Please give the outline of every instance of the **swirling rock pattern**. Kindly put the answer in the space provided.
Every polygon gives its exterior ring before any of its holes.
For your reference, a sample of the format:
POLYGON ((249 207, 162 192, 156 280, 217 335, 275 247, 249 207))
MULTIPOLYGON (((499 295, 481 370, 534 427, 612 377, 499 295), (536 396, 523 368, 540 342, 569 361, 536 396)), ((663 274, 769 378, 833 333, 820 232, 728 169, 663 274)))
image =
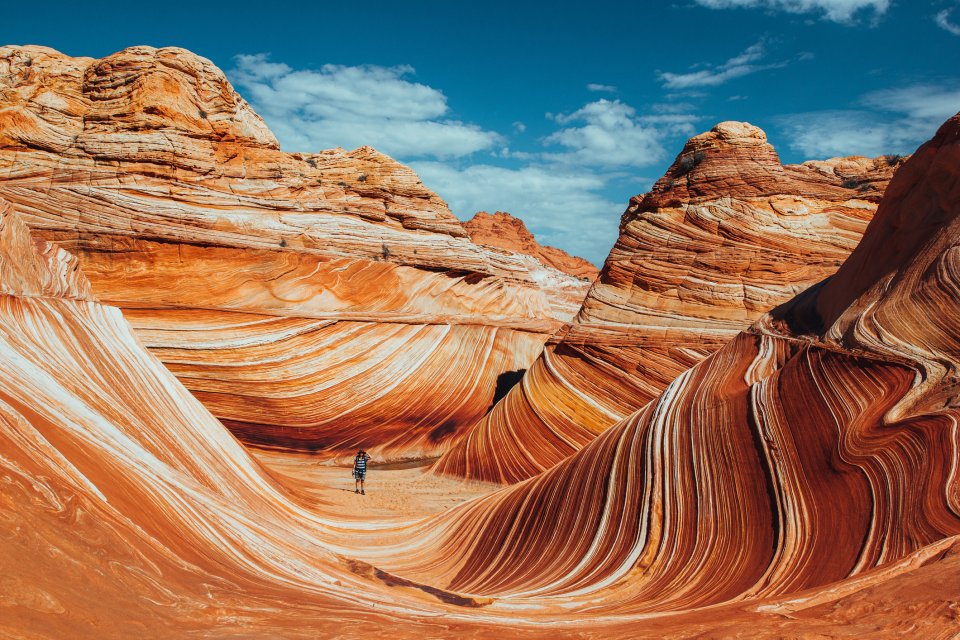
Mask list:
POLYGON ((289 631, 294 638, 303 621, 288 618, 296 610, 311 618, 312 633, 339 634, 343 625, 370 624, 394 615, 411 616, 409 624, 428 636, 435 624, 417 617, 431 612, 427 602, 438 598, 364 576, 374 569, 346 559, 319 539, 330 523, 297 503, 252 459, 243 446, 142 346, 119 311, 90 299, 86 283, 64 251, 31 239, 24 224, 0 207, 0 533, 0 563, 4 576, 0 626, 5 637, 170 637, 204 630, 227 636, 249 631, 269 617, 272 635, 289 631), (350 592, 380 593, 372 598, 384 613, 371 613, 371 603, 359 604, 350 592))
MULTIPOLYGON (((391 562, 389 548, 380 561, 402 575, 477 596, 510 597, 518 607, 551 598, 589 601, 594 614, 626 610, 661 612, 778 598, 848 580, 949 541, 960 532, 960 397, 957 393, 960 349, 960 114, 953 118, 896 173, 860 244, 834 275, 773 310, 718 351, 677 378, 651 403, 612 427, 578 453, 538 477, 457 508, 414 529, 401 546, 405 555, 391 562)), ((956 598, 955 587, 944 598, 956 598)))
POLYGON ((256 461, 141 343, 118 309, 95 302, 69 254, 32 238, 5 205, 0 210, 0 564, 3 577, 0 628, 9 637, 86 638, 145 636, 369 637, 372 630, 398 637, 703 637, 778 637, 817 633, 842 637, 946 637, 956 631, 956 588, 960 573, 960 402, 957 391, 960 348, 960 114, 898 171, 860 244, 835 275, 763 316, 753 326, 671 383, 662 394, 561 464, 534 478, 417 522, 346 522, 324 503, 307 505, 256 461))
POLYGON ((499 375, 529 367, 545 340, 576 313, 585 284, 526 255, 475 245, 444 203, 407 168, 370 148, 293 155, 281 151, 272 133, 211 62, 178 48, 134 47, 102 59, 72 58, 42 47, 0 47, 0 192, 41 237, 74 253, 99 299, 123 308, 147 343, 216 414, 245 439, 266 446, 338 451, 363 444, 378 458, 436 456, 489 409, 499 375))
POLYGON ((893 171, 903 160, 897 157, 871 159, 856 157, 784 166, 760 129, 745 123, 725 122, 691 139, 663 178, 647 193, 633 198, 621 221, 621 234, 571 328, 555 346, 550 344, 516 387, 436 465, 437 473, 503 483, 519 482, 549 468, 592 441, 598 433, 645 405, 681 373, 721 347, 764 312, 833 273, 858 242, 893 171))

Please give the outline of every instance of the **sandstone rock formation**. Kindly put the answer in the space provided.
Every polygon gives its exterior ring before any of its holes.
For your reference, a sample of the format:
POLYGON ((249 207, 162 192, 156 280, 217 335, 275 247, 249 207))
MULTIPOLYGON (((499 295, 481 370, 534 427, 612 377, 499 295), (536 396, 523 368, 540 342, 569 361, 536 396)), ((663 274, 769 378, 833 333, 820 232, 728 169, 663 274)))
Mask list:
POLYGON ((502 211, 491 215, 485 212, 479 212, 463 225, 473 242, 484 247, 505 251, 526 262, 531 276, 546 293, 554 316, 558 318, 572 319, 579 311, 592 282, 600 272, 592 264, 581 258, 572 256, 561 250, 550 246, 541 246, 522 221, 502 211))
POLYGON ((464 228, 475 244, 504 249, 512 252, 525 254, 537 258, 544 264, 566 273, 592 282, 599 274, 599 270, 585 259, 575 256, 571 256, 564 251, 555 247, 539 245, 534 236, 527 228, 523 221, 505 212, 498 211, 493 214, 480 210, 471 220, 464 223, 464 228))
POLYGON ((102 59, 72 58, 43 47, 0 47, 0 196, 13 203, 36 233, 76 254, 98 298, 122 308, 140 337, 205 405, 247 441, 271 447, 340 451, 365 446, 378 458, 435 456, 491 406, 498 376, 528 368, 546 339, 577 311, 584 284, 529 257, 476 246, 440 198, 424 187, 413 171, 368 147, 307 154, 284 154, 269 129, 210 62, 181 49, 134 47, 102 59))
POLYGON ((521 381, 436 467, 438 473, 510 484, 537 474, 582 448, 606 428, 645 405, 673 379, 724 344, 764 312, 833 273, 858 242, 900 158, 843 158, 784 167, 762 130, 745 123, 725 122, 690 140, 663 178, 647 193, 633 198, 621 221, 621 234, 573 325, 557 346, 550 345, 521 381))
POLYGON ((0 205, 0 561, 5 578, 0 607, 0 633, 15 638, 92 638, 146 636, 369 637, 371 628, 394 637, 555 637, 572 633, 596 637, 778 637, 817 633, 834 637, 940 637, 956 629, 955 585, 960 577, 960 446, 957 380, 960 363, 960 114, 898 172, 861 243, 833 278, 804 291, 673 382, 654 402, 615 425, 576 455, 536 478, 418 522, 346 522, 323 502, 306 503, 261 466, 141 343, 119 310, 96 302, 73 257, 46 242, 34 242, 6 205, 0 205))
POLYGON ((430 636, 429 602, 438 598, 364 577, 362 563, 349 563, 320 539, 332 529, 324 519, 300 505, 252 459, 244 447, 144 348, 118 310, 91 300, 88 285, 70 255, 46 242, 32 242, 27 229, 0 200, 0 566, 4 569, 3 595, 0 599, 0 636, 42 638, 166 637, 208 633, 245 636, 268 618, 271 638, 303 626, 302 615, 312 616, 312 635, 334 635, 346 625, 370 622, 371 602, 408 620, 408 626, 430 636), (350 592, 378 594, 359 605, 350 592))
MULTIPOLYGON (((742 611, 786 612, 789 600, 804 607, 872 585, 878 574, 923 555, 953 554, 960 529, 960 451, 958 378, 960 361, 960 113, 897 171, 859 245, 834 275, 766 314, 718 351, 678 377, 648 405, 613 426, 577 454, 535 478, 464 505, 413 529, 392 548, 404 552, 391 563, 389 544, 383 553, 383 564, 408 578, 479 596, 510 598, 521 612, 546 600, 588 602, 595 617, 627 610, 652 614, 740 603, 742 611)), ((938 597, 925 592, 926 605, 941 619, 940 633, 956 628, 956 618, 943 607, 958 594, 952 584, 938 597)), ((701 620, 717 611, 700 609, 701 620)))

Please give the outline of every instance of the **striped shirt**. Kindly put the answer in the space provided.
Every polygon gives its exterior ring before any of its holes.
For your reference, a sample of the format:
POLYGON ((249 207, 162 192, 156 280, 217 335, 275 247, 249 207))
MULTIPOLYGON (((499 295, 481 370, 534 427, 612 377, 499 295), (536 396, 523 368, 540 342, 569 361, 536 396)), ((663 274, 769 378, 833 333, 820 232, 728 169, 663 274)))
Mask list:
POLYGON ((354 470, 365 474, 367 462, 368 456, 364 455, 357 455, 355 459, 355 463, 354 470))

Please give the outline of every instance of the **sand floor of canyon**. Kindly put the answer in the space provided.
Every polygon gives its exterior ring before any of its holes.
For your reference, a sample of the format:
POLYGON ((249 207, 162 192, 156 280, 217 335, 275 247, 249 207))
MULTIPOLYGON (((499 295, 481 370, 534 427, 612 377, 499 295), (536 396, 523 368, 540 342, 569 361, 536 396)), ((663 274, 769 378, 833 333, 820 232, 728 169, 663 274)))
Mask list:
POLYGON ((355 483, 349 466, 342 466, 312 455, 269 451, 251 448, 251 452, 269 471, 274 478, 297 498, 303 506, 315 508, 326 516, 343 520, 345 524, 367 521, 412 520, 436 514, 466 501, 502 489, 501 485, 481 482, 465 482, 431 474, 432 460, 396 465, 371 466, 366 479, 366 495, 354 494, 355 483))

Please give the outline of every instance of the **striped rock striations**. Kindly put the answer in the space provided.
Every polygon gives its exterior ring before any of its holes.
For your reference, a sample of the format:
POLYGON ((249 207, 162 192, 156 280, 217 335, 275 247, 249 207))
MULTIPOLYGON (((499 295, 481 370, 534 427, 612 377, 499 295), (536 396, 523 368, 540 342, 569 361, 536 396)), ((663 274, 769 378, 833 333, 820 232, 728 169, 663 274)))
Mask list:
MULTIPOLYGON (((834 275, 774 309, 719 350, 677 378, 649 404, 612 427, 578 453, 535 478, 453 509, 410 532, 410 540, 398 543, 405 555, 390 562, 391 548, 382 551, 385 564, 406 577, 478 596, 510 598, 519 611, 547 600, 589 602, 592 614, 678 611, 740 603, 741 609, 791 615, 789 602, 810 607, 820 599, 858 591, 899 563, 952 554, 960 529, 960 393, 960 113, 898 170, 858 246, 834 275)), ((956 584, 933 596, 936 571, 924 587, 928 601, 914 613, 902 610, 900 623, 938 610, 940 633, 957 628, 956 616, 947 611, 957 596, 956 584)), ((700 610, 701 617, 718 614, 716 609, 700 610)))
POLYGON ((762 130, 745 123, 725 122, 690 140, 667 172, 648 193, 633 198, 622 219, 620 236, 573 324, 558 345, 549 345, 519 383, 436 466, 437 473, 504 483, 522 481, 554 465, 593 440, 602 431, 642 407, 664 389, 671 380, 726 343, 766 311, 833 273, 857 244, 895 168, 902 163, 901 157, 845 158, 783 166, 762 130))
POLYGON ((13 203, 36 234, 69 250, 78 258, 97 297, 122 309, 140 338, 209 409, 245 440, 269 447, 340 451, 365 446, 378 458, 435 456, 491 406, 498 376, 529 367, 546 339, 578 310, 570 292, 583 292, 583 283, 530 257, 475 245, 444 203, 406 167, 367 147, 307 154, 283 153, 272 133, 212 63, 181 49, 134 47, 102 59, 72 58, 43 47, 0 47, 0 196, 13 203))
POLYGON ((371 628, 394 637, 678 637, 780 637, 814 633, 843 637, 941 637, 957 629, 953 586, 960 580, 960 506, 957 369, 960 364, 960 115, 898 172, 860 246, 833 278, 784 304, 678 379, 649 406, 611 428, 572 458, 538 477, 421 521, 347 521, 327 502, 303 499, 262 466, 144 346, 119 309, 98 303, 71 254, 45 241, 35 241, 6 204, 0 203, 0 561, 4 574, 0 635, 32 638, 175 637, 369 637, 371 628))
POLYGON ((344 626, 405 620, 410 636, 431 637, 443 630, 428 620, 444 602, 406 582, 407 588, 374 577, 373 567, 347 559, 321 539, 333 530, 327 519, 299 504, 140 342, 118 308, 97 303, 71 255, 45 241, 33 242, 25 225, 0 201, 0 565, 5 573, 0 609, 0 635, 7 637, 55 638, 174 637, 199 633, 237 637, 267 625, 264 637, 294 637, 306 624, 314 637, 340 635, 344 626))

